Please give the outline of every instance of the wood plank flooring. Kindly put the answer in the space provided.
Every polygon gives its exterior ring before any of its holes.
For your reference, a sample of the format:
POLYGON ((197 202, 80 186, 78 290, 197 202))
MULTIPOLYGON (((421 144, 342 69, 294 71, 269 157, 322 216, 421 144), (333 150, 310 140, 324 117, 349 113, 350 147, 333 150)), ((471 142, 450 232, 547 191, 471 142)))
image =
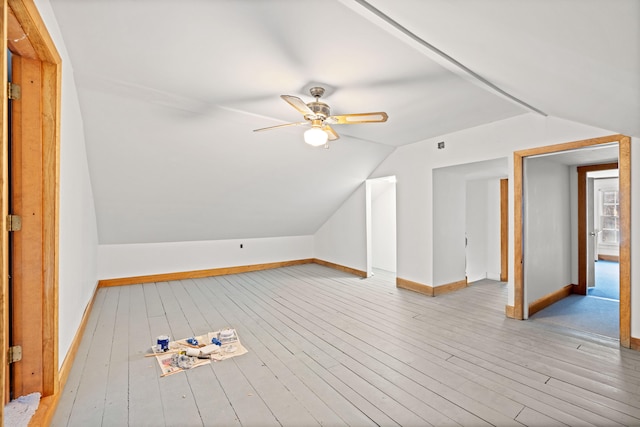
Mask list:
POLYGON ((506 284, 485 280, 457 292, 433 298, 395 287, 393 276, 381 272, 366 280, 316 264, 226 276, 100 289, 72 369, 53 421, 53 426, 367 426, 371 425, 434 426, 562 426, 640 426, 640 353, 619 348, 616 341, 538 323, 505 319, 506 284), (235 327, 249 354, 162 378, 155 359, 143 357, 157 335, 168 334, 177 340, 228 326, 235 327))

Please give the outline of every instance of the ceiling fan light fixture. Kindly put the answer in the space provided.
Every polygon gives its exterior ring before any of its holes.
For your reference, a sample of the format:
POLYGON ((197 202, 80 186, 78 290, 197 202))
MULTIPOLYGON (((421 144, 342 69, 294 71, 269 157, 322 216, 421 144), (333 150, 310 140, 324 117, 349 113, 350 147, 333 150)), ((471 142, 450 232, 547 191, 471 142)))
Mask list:
POLYGON ((319 127, 314 126, 304 132, 304 139, 306 143, 315 147, 325 145, 328 139, 328 134, 319 127))

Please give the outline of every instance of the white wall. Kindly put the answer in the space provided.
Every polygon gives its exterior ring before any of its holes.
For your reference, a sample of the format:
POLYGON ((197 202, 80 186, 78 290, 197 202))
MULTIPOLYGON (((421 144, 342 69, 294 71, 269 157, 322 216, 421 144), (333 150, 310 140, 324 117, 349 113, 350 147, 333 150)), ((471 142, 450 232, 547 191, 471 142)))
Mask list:
MULTIPOLYGON (((615 132, 599 129, 552 117, 542 117, 532 114, 526 114, 509 119, 399 147, 371 174, 370 179, 395 175, 397 179, 396 189, 397 213, 397 277, 429 285, 433 284, 433 194, 432 169, 500 158, 508 158, 509 198, 513 201, 513 151, 613 134, 615 132), (445 149, 437 150, 438 141, 445 141, 445 149)), ((339 256, 343 251, 340 246, 341 238, 336 238, 333 242, 327 236, 331 234, 340 237, 340 233, 329 229, 342 230, 365 229, 365 213, 353 208, 349 213, 340 209, 322 230, 324 256, 347 261, 351 258, 366 260, 366 246, 365 242, 351 249, 361 251, 360 255, 355 253, 344 256, 339 256)), ((507 304, 513 304, 513 264, 509 264, 509 294, 507 304)), ((513 223, 509 224, 509 259, 513 260, 513 223)), ((354 194, 351 198, 355 205, 365 205, 364 192, 354 194)), ((513 204, 509 202, 509 218, 513 218, 513 204)), ((356 268, 353 264, 344 262, 341 264, 356 268)), ((633 166, 640 170, 640 165, 633 166)))
POLYGON ((320 228, 314 236, 314 250, 315 258, 367 272, 367 257, 366 248, 367 244, 366 225, 366 197, 365 184, 363 183, 328 220, 320 228))
POLYGON ((296 236, 289 237, 183 242, 131 244, 98 245, 98 279, 123 278, 168 273, 183 272, 219 268, 250 265, 313 258, 313 236, 296 236))
POLYGON ((433 170, 433 222, 437 224, 433 231, 433 279, 428 285, 435 287, 460 281, 465 279, 465 221, 466 183, 464 177, 460 174, 450 172, 446 169, 433 170))
POLYGON ((60 175, 59 271, 59 363, 62 364, 81 321, 83 313, 93 294, 97 281, 97 226, 86 153, 82 118, 74 81, 72 65, 68 57, 55 17, 48 1, 36 0, 37 7, 62 59, 62 94, 61 117, 60 175))
POLYGON ((525 158, 523 192, 524 218, 524 265, 525 307, 530 303, 571 283, 571 221, 570 198, 570 171, 568 166, 552 161, 549 157, 525 158))
POLYGON ((372 267, 392 272, 396 272, 396 199, 395 182, 390 182, 381 180, 372 182, 373 188, 373 194, 371 202, 371 228, 372 250, 372 267))
POLYGON ((486 260, 487 278, 494 280, 500 280, 501 266, 501 213, 500 209, 501 203, 500 179, 491 179, 486 181, 487 195, 487 214, 486 231, 487 235, 486 248, 486 260))
POLYGON ((467 279, 469 283, 486 278, 500 280, 500 188, 499 179, 468 180, 466 187, 466 234, 467 238, 466 259, 466 265, 467 279))

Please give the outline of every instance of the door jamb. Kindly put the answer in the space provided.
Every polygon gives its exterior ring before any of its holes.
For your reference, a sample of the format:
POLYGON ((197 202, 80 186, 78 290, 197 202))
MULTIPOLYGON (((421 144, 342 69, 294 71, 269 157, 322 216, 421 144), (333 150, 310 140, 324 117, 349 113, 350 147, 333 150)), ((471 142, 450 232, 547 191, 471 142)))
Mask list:
POLYGON ((500 261, 501 266, 500 271, 500 282, 508 282, 508 179, 500 179, 500 261))

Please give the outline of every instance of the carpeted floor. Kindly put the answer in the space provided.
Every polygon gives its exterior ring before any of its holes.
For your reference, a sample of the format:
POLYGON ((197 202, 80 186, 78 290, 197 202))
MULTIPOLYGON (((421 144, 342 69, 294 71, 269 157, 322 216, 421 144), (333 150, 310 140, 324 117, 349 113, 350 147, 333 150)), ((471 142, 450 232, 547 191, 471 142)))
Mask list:
POLYGON ((577 295, 571 295, 532 315, 530 319, 556 326, 560 326, 586 332, 592 333, 611 338, 618 339, 620 334, 619 331, 619 301, 597 297, 588 297, 577 295))
POLYGON ((530 319, 554 326, 559 326, 616 339, 619 339, 619 262, 601 261, 595 263, 595 277, 596 287, 588 289, 588 296, 572 295, 557 302, 535 314, 530 319))
POLYGON ((596 287, 588 289, 588 296, 595 296, 603 298, 607 298, 619 301, 619 263, 617 262, 600 260, 600 261, 595 262, 595 281, 596 287))

